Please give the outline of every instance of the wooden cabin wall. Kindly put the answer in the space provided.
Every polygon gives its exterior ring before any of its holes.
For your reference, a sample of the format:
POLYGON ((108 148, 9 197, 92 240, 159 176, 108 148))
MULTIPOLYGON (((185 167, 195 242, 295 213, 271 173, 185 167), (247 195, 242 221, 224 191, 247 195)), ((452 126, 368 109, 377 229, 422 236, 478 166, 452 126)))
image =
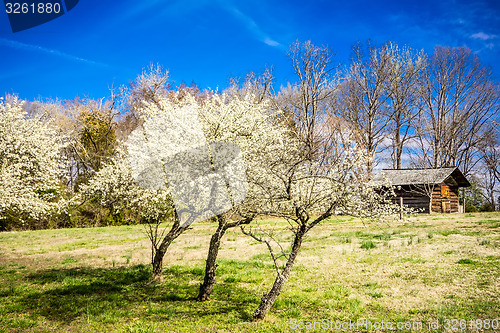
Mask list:
POLYGON ((419 210, 419 212, 429 213, 429 197, 426 196, 410 188, 405 186, 400 190, 395 191, 396 196, 393 200, 394 203, 400 205, 400 199, 402 196, 404 206, 415 209, 419 210))
POLYGON ((451 211, 454 212, 459 212, 459 187, 457 186, 450 186, 450 193, 451 211))
MULTIPOLYGON (((432 195, 432 212, 441 213, 454 213, 459 211, 459 187, 444 183, 435 185, 432 195), (443 196, 442 185, 446 185, 448 190, 449 191, 444 191, 446 196, 443 196)), ((402 186, 399 190, 395 190, 395 196, 391 201, 399 206, 401 197, 403 201, 404 206, 418 210, 420 212, 429 213, 429 197, 424 194, 425 192, 422 188, 418 188, 414 186, 402 186)))
MULTIPOLYGON (((441 189, 440 185, 436 185, 432 193, 432 212, 436 212, 439 213, 443 212, 442 207, 443 197, 442 199, 441 193, 441 189)), ((446 201, 446 200, 447 199, 443 200, 446 201)))
POLYGON ((432 211, 440 213, 449 213, 458 212, 459 210, 458 186, 450 186, 444 183, 435 186, 432 196, 432 211), (447 197, 443 197, 441 187, 444 185, 448 186, 449 191, 447 197))

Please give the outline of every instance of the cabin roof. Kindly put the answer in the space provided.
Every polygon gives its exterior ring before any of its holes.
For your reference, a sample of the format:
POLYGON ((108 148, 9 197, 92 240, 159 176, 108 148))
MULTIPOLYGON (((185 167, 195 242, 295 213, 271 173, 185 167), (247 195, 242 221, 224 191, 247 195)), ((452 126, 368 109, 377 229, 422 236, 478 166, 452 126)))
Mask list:
POLYGON ((374 176, 371 182, 374 185, 391 185, 395 186, 412 185, 439 184, 446 181, 446 182, 459 187, 467 187, 472 186, 460 170, 456 167, 443 167, 445 168, 429 169, 401 169, 397 170, 391 169, 384 169, 374 176))

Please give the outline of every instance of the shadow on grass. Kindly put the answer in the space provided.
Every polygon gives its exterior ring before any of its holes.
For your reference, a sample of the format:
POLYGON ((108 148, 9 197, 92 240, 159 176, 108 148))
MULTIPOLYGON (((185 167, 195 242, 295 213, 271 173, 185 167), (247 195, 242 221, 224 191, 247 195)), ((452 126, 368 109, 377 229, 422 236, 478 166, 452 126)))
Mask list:
POLYGON ((142 265, 127 268, 98 269, 90 268, 54 269, 41 271, 27 275, 25 280, 30 286, 22 288, 22 292, 18 292, 16 312, 29 312, 35 316, 42 316, 49 320, 68 324, 79 319, 106 322, 114 322, 139 317, 161 320, 169 320, 176 316, 186 317, 195 316, 214 316, 230 312, 241 320, 247 321, 252 318, 247 306, 256 305, 257 299, 251 296, 248 290, 240 288, 234 284, 219 283, 214 290, 214 300, 203 303, 194 300, 203 277, 203 269, 175 266, 164 269, 164 283, 153 285, 148 284, 151 278, 151 267, 142 265))

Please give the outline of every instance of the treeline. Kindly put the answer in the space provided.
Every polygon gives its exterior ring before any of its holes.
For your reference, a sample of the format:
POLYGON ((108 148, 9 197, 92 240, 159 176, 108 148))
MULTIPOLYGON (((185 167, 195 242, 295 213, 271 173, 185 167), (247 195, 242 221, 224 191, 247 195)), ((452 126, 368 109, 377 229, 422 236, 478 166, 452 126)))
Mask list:
POLYGON ((329 48, 297 42, 290 46, 289 55, 297 80, 277 88, 271 68, 260 74, 251 73, 242 79, 232 79, 229 88, 222 92, 202 91, 196 87, 181 86, 174 89, 168 79, 168 73, 159 66, 150 66, 128 85, 112 91, 110 97, 99 100, 77 98, 63 101, 23 101, 12 95, 6 95, 1 104, 0 123, 0 192, 0 229, 114 225, 141 222, 136 209, 123 204, 123 197, 104 201, 101 194, 88 190, 88 183, 102 168, 122 154, 129 134, 143 122, 140 115, 146 103, 158 104, 162 97, 179 104, 187 98, 200 105, 219 95, 227 103, 252 96, 252 102, 264 105, 270 115, 279 114, 280 124, 304 140, 306 147, 319 147, 329 154, 330 163, 334 163, 336 154, 349 146, 348 137, 370 157, 363 168, 368 177, 379 168, 430 167, 436 168, 455 165, 474 183, 474 187, 466 193, 469 209, 495 209, 499 204, 499 88, 490 71, 469 48, 436 47, 432 55, 390 43, 377 46, 369 42, 353 46, 351 62, 346 65, 338 64, 329 48), (62 200, 66 203, 63 208, 55 206, 62 200))

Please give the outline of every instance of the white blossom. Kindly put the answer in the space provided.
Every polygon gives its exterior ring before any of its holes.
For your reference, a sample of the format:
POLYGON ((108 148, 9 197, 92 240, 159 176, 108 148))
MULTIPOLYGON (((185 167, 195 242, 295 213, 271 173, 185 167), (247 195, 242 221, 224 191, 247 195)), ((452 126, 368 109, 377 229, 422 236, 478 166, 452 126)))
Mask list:
POLYGON ((103 167, 89 180, 88 184, 82 185, 80 192, 82 199, 98 199, 101 205, 110 209, 112 214, 117 214, 126 209, 134 209, 139 218, 147 221, 152 220, 160 220, 168 215, 171 209, 171 201, 169 193, 167 190, 144 189, 136 184, 132 175, 132 170, 126 154, 121 152, 114 161, 105 163, 103 167))
POLYGON ((174 200, 179 220, 184 224, 206 219, 229 210, 243 201, 247 193, 247 186, 245 164, 250 164, 275 142, 279 141, 280 129, 272 124, 265 103, 255 103, 253 96, 248 95, 243 98, 230 97, 226 94, 218 95, 213 93, 200 102, 188 95, 180 101, 174 98, 159 98, 153 102, 144 102, 140 115, 144 121, 144 125, 133 132, 128 141, 128 150, 130 154, 134 178, 143 187, 160 189, 168 186, 174 200))
POLYGON ((62 147, 61 140, 50 124, 39 117, 29 118, 22 106, 23 102, 15 98, 8 101, 0 101, 0 218, 5 218, 9 215, 24 215, 34 218, 39 218, 51 211, 61 208, 62 201, 57 201, 57 195, 60 189, 59 177, 60 173, 60 151, 62 147))

